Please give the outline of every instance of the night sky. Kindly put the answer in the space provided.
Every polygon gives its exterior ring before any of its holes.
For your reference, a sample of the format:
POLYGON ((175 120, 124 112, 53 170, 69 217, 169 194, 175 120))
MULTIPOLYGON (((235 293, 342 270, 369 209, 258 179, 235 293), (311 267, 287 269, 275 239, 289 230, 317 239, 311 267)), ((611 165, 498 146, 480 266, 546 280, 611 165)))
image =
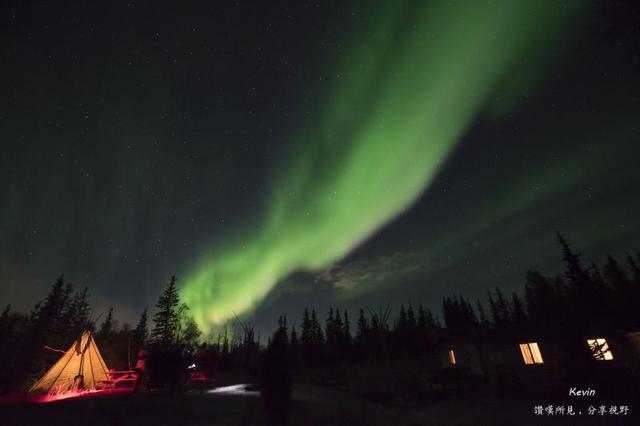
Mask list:
POLYGON ((634 2, 399 2, 263 2, 40 2, 21 0, 0 5, 0 303, 27 312, 61 273, 77 287, 88 286, 98 312, 114 306, 117 318, 133 323, 146 305, 152 306, 170 274, 177 274, 182 295, 203 330, 242 314, 261 328, 272 327, 281 312, 297 319, 305 305, 323 312, 331 305, 346 309, 412 302, 438 309, 442 296, 461 292, 473 300, 498 285, 509 291, 521 290, 528 267, 553 275, 562 269, 554 231, 561 231, 589 262, 640 249, 640 77, 640 18, 634 2))

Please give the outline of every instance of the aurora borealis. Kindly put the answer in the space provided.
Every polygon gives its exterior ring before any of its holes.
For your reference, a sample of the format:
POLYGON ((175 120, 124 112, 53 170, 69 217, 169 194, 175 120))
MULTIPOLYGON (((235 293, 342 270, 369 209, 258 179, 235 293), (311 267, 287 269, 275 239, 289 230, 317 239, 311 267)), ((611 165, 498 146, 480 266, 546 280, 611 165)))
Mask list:
POLYGON ((257 230, 242 239, 240 245, 205 256, 183 288, 183 296, 203 328, 209 323, 222 324, 236 313, 243 314, 263 299, 276 283, 297 270, 318 271, 345 256, 359 243, 411 204, 431 181, 469 123, 507 72, 558 25, 557 8, 547 6, 533 12, 517 2, 497 2, 489 5, 473 4, 463 9, 441 5, 426 7, 395 2, 379 10, 359 37, 353 53, 346 53, 347 63, 318 120, 310 120, 312 129, 304 129, 295 137, 305 141, 296 145, 290 160, 280 166, 271 189, 264 221, 257 230), (413 16, 408 24, 406 14, 413 16))
POLYGON ((590 257, 638 249, 638 177, 633 168, 638 152, 638 87, 630 83, 639 63, 627 59, 639 51, 627 11, 573 2, 469 2, 464 5, 409 1, 381 3, 377 6, 292 2, 281 8, 235 4, 161 7, 151 12, 142 5, 54 6, 30 2, 3 5, 4 63, 12 65, 3 70, 0 133, 3 142, 0 229, 0 298, 28 310, 33 292, 42 293, 61 271, 76 285, 89 286, 101 309, 112 305, 130 322, 154 299, 169 275, 176 272, 184 299, 204 331, 240 314, 267 328, 281 311, 297 316, 304 306, 338 304, 348 307, 412 300, 437 307, 442 294, 463 291, 473 297, 498 284, 518 289, 527 267, 557 269, 554 232, 561 229, 590 257))

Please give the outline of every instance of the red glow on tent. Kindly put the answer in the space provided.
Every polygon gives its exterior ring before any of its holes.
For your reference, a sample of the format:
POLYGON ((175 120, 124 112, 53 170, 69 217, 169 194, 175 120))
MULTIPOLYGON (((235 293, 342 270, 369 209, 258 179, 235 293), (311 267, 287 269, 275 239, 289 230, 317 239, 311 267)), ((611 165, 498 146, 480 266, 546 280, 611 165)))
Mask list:
POLYGON ((133 389, 120 388, 116 389, 103 389, 99 390, 93 389, 87 389, 72 391, 56 394, 50 394, 33 397, 28 399, 32 402, 39 403, 46 403, 69 399, 88 398, 107 395, 131 393, 133 389))

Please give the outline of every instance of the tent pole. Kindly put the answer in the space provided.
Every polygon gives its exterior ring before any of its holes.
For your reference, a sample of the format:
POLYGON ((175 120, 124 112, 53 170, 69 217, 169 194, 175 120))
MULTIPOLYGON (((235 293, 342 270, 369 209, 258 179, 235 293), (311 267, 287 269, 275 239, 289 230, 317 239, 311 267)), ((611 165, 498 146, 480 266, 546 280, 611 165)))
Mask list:
POLYGON ((90 371, 91 371, 93 385, 94 389, 96 386, 96 382, 94 373, 93 368, 91 357, 91 353, 89 356, 90 371))
POLYGON ((55 384, 62 373, 73 357, 73 355, 71 355, 67 361, 64 366, 60 371, 53 381, 51 385, 47 390, 47 394, 50 390, 52 386, 55 384))

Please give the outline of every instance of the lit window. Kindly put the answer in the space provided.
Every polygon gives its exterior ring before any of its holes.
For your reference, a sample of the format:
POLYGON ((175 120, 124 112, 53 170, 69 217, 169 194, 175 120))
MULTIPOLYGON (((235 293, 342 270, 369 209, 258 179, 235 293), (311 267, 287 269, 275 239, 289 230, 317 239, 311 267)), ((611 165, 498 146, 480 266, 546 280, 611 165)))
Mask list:
POLYGON ((587 339, 587 343, 591 352, 595 359, 600 361, 607 360, 613 360, 613 355, 605 338, 597 338, 593 339, 587 339))
POLYGON ((540 352, 538 344, 535 342, 531 342, 529 343, 524 343, 519 345, 522 355, 524 361, 526 365, 538 364, 543 364, 543 359, 540 352))
POLYGON ((455 366, 456 365, 456 361, 455 354, 453 350, 449 350, 448 352, 448 356, 449 362, 451 366, 455 366))

